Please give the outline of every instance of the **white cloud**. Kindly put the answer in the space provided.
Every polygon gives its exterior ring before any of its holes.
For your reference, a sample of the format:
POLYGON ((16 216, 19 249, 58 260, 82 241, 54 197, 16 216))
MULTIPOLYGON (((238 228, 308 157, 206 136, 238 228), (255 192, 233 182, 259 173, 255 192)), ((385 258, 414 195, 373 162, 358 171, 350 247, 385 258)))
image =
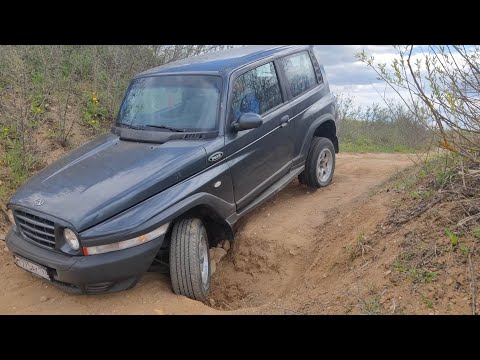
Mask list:
MULTIPOLYGON (((365 49, 367 56, 374 56, 374 64, 385 63, 390 66, 395 58, 399 58, 398 52, 392 45, 319 45, 320 61, 324 66, 332 91, 354 97, 356 103, 363 106, 367 106, 376 103, 383 104, 383 96, 400 101, 400 99, 393 89, 386 87, 384 82, 378 80, 375 72, 357 59, 355 55, 365 49)), ((428 46, 415 45, 412 52, 411 63, 415 64, 418 59, 423 60, 424 54, 431 53, 428 46)), ((454 52, 453 57, 459 64, 462 63, 460 54, 454 52)), ((422 60, 422 73, 424 73, 425 66, 422 60)), ((406 96, 406 90, 401 93, 406 96)))
MULTIPOLYGON (((376 83, 361 85, 338 85, 330 84, 331 91, 338 95, 344 95, 353 98, 355 104, 364 107, 373 105, 374 103, 384 105, 384 99, 389 99, 400 100, 398 94, 389 86, 382 82, 376 82, 376 83)), ((407 92, 403 90, 400 92, 403 96, 407 96, 407 92)))
MULTIPOLYGON (((382 98, 384 90, 384 84, 378 81, 375 72, 357 59, 355 55, 363 50, 367 53, 379 58, 382 61, 387 61, 394 58, 396 51, 392 46, 388 45, 328 45, 324 46, 318 46, 320 54, 320 61, 324 66, 332 91, 338 94, 343 94, 354 98, 355 102, 359 105, 366 106, 376 103, 383 103, 382 98), (378 90, 382 95, 379 95, 378 90)), ((385 93, 388 97, 393 97, 394 93, 392 89, 387 89, 385 93)))

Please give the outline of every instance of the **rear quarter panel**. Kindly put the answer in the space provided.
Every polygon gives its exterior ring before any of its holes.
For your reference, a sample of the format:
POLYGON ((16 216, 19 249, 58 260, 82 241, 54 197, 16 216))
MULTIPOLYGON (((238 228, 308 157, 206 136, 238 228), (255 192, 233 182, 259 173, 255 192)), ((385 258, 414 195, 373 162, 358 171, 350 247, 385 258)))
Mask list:
POLYGON ((330 120, 335 121, 335 104, 336 100, 334 95, 329 92, 325 83, 314 88, 307 93, 292 101, 292 109, 293 119, 295 126, 296 137, 295 144, 295 152, 294 165, 305 161, 308 151, 308 147, 313 137, 315 130, 324 122, 330 120))

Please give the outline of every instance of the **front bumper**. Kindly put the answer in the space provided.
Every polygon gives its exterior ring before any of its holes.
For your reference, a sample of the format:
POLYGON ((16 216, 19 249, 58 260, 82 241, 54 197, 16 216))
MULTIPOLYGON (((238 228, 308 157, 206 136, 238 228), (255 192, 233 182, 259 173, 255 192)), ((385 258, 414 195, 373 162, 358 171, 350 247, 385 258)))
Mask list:
POLYGON ((101 254, 89 256, 71 256, 39 247, 23 239, 11 229, 6 237, 6 243, 8 248, 12 253, 47 267, 52 280, 52 284, 66 291, 74 293, 101 293, 122 291, 134 286, 151 265, 163 242, 165 235, 144 244, 127 249, 101 254))

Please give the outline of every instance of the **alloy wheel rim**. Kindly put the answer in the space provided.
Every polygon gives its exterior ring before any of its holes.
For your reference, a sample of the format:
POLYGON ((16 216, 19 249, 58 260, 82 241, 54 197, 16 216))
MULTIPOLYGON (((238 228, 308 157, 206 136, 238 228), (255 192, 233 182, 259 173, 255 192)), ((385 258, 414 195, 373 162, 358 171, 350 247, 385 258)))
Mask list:
POLYGON ((324 148, 320 153, 317 162, 317 176, 319 181, 322 182, 326 182, 330 176, 332 171, 333 163, 333 157, 332 153, 329 148, 324 148))
POLYGON ((199 250, 200 266, 200 270, 202 281, 202 282, 205 286, 208 282, 209 265, 208 260, 208 248, 207 244, 206 239, 202 236, 199 243, 199 250))

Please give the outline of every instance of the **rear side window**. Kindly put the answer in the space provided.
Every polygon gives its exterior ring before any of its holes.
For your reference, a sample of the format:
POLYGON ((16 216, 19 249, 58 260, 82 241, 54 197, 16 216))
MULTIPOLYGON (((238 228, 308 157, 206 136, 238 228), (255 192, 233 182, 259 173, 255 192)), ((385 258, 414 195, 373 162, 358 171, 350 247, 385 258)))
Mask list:
POLYGON ((236 78, 233 85, 232 102, 232 107, 233 117, 236 121, 243 113, 252 112, 262 115, 271 109, 282 103, 282 98, 279 84, 275 68, 273 63, 269 63, 248 71, 236 78))
POLYGON ((293 97, 295 97, 317 85, 317 81, 315 73, 309 54, 306 51, 283 58, 282 61, 285 70, 285 74, 293 97))
POLYGON ((310 54, 313 66, 314 67, 317 78, 319 84, 322 84, 323 82, 323 78, 321 70, 320 65, 318 62, 317 57, 319 58, 320 57, 317 49, 312 53, 311 51, 310 54))

